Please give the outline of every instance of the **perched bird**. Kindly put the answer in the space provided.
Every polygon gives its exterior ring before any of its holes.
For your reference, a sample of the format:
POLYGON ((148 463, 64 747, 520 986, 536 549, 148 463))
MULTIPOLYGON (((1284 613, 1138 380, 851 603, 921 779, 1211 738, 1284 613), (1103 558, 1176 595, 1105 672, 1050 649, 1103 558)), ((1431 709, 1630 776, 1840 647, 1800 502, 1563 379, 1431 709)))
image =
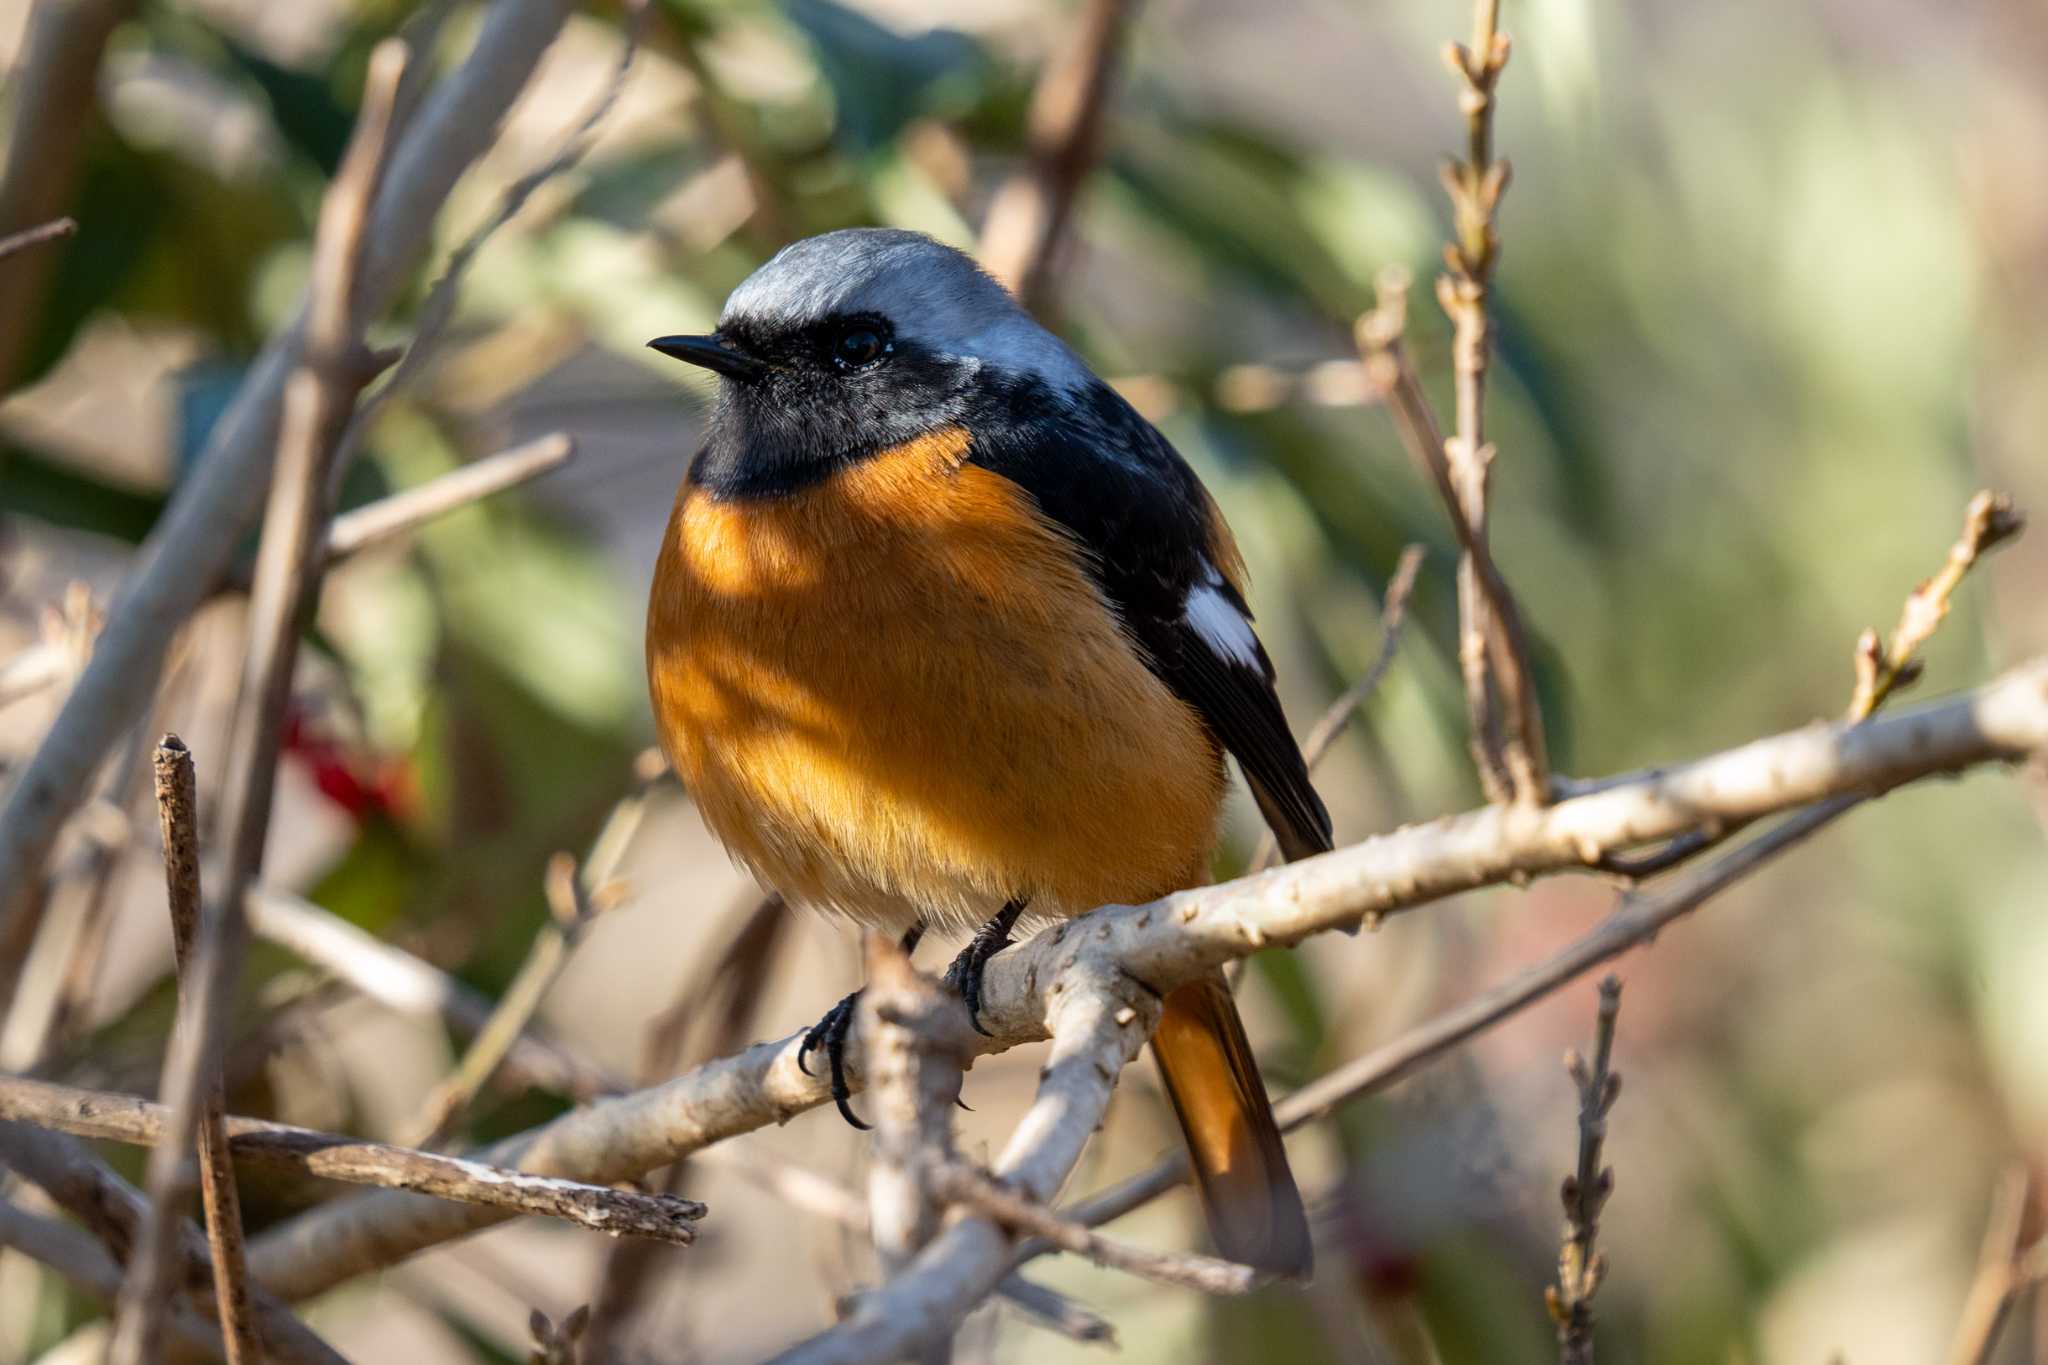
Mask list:
MULTIPOLYGON (((1205 883, 1225 789, 1224 752, 1234 755, 1289 858, 1329 849, 1331 827, 1273 691, 1273 668, 1249 621, 1241 556, 1215 503, 1170 443, 966 256, 915 232, 847 229, 790 244, 734 290, 712 335, 660 337, 651 347, 721 376, 707 438, 683 481, 656 567, 648 615, 647 667, 661 741, 712 832, 765 884, 798 901, 916 940, 927 926, 980 930, 948 974, 976 1013, 982 964, 1008 943, 1020 916, 1068 917, 1205 883)), ((1169 993, 1152 1045, 1187 1140, 1214 1238, 1224 1255, 1282 1274, 1306 1274, 1312 1258, 1306 1217, 1240 1020, 1221 973, 1169 993)), ((830 1056, 835 1095, 850 1120, 841 1060, 850 999, 805 1040, 830 1056)))

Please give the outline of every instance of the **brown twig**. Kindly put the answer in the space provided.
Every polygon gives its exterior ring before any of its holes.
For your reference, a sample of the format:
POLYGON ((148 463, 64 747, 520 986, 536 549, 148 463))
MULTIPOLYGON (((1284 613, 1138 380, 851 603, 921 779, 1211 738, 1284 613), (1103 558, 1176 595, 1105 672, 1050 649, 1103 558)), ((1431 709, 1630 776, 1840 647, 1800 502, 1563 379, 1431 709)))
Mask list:
MULTIPOLYGON (((1946 617, 1953 594, 1980 556, 2024 531, 2025 517, 2005 494, 1978 492, 1966 509, 1964 527, 1940 571, 1909 594, 1889 648, 1881 645, 1874 630, 1865 631, 1856 644, 1855 657, 1857 681, 1846 717, 1852 722, 1868 719, 1893 693, 1919 679, 1922 666, 1916 655, 1946 617)), ((1747 821, 1719 821, 1679 835, 1649 854, 1609 853, 1598 862, 1597 869, 1631 880, 1641 880, 1683 863, 1741 832, 1747 821)), ((1553 784, 1555 795, 1567 795, 1553 784)))
POLYGON ((1483 526, 1468 516, 1453 452, 1409 358, 1404 341, 1409 278, 1405 269, 1390 267, 1379 274, 1377 306, 1360 319, 1355 333, 1370 388, 1385 403, 1405 447, 1439 492, 1461 549, 1458 583, 1461 618, 1459 656, 1465 683, 1474 762, 1489 800, 1502 802, 1523 797, 1509 759, 1510 737, 1502 728, 1520 718, 1537 731, 1536 748, 1524 747, 1523 767, 1541 756, 1541 728, 1526 664, 1527 646, 1519 609, 1491 554, 1483 526), (1504 697, 1523 697, 1503 715, 1504 697))
POLYGON ((26 249, 51 241, 75 235, 78 226, 75 220, 69 217, 62 217, 38 226, 0 237, 0 260, 26 249))
POLYGON ((1029 163, 1006 181, 991 201, 978 246, 984 267, 1031 309, 1044 304, 1052 265, 1058 255, 1080 186, 1098 159, 1111 83, 1135 0, 1089 0, 1065 47, 1047 66, 1034 91, 1027 119, 1029 163))
POLYGON ((1938 572, 1907 596, 1899 623, 1888 645, 1882 645, 1875 630, 1866 631, 1858 640, 1855 658, 1857 682, 1847 716, 1853 721, 1869 717, 1893 691, 1912 685, 1923 671, 1915 653, 1933 635, 1947 615, 1953 593, 1981 555, 2023 532, 2025 519, 2006 494, 1981 490, 1966 509, 1964 529, 1938 572))
MULTIPOLYGON (((1330 704, 1302 744, 1303 760, 1313 773, 1377 689, 1394 660, 1406 618, 1407 606, 1425 553, 1422 546, 1411 544, 1403 549, 1385 591, 1380 612, 1381 640, 1379 650, 1365 674, 1330 704)), ((1277 840, 1270 829, 1263 832, 1248 868, 1259 872, 1276 864, 1278 857, 1277 840)))
MULTIPOLYGON (((327 1180, 420 1193, 444 1200, 565 1221, 602 1233, 689 1245, 695 1238, 693 1223, 707 1215, 704 1204, 670 1195, 621 1190, 602 1185, 525 1174, 481 1162, 240 1116, 227 1116, 222 1125, 232 1157, 327 1180)), ((0 1076, 0 1120, 24 1122, 82 1137, 161 1149, 168 1122, 168 1108, 139 1098, 19 1077, 0 1076)))
MULTIPOLYGON (((196 1133, 204 1224, 214 1272, 214 1294, 229 1365, 260 1362, 263 1352, 252 1322, 238 1190, 223 1123, 225 1100, 222 1073, 214 1066, 205 1080, 196 1133)), ((177 1241, 189 1188, 182 1145, 163 1141, 151 1153, 146 1180, 151 1206, 116 1317, 109 1361, 141 1361, 151 1357, 170 1308, 177 1241)), ((195 955, 202 909, 196 776, 191 752, 177 736, 166 734, 156 747, 152 759, 173 943, 181 997, 197 989, 195 955)))
MULTIPOLYGON (((98 120, 98 81, 106 45, 116 27, 134 11, 133 0, 82 0, 78 3, 36 5, 28 11, 28 26, 15 56, 9 95, 11 125, 0 176, 0 232, 14 233, 46 223, 74 205, 74 194, 98 120)), ((37 253, 13 264, 0 278, 0 317, 9 321, 0 331, 0 392, 12 386, 35 339, 35 327, 58 258, 51 253, 37 253)))
MULTIPOLYGON (((69 1136, 22 1123, 0 1123, 0 1161, 34 1183, 100 1238, 117 1260, 136 1244, 149 1206, 146 1198, 97 1159, 83 1144, 69 1136)), ((262 1339, 272 1365, 349 1365, 344 1359, 294 1316, 276 1295, 259 1284, 252 1287, 252 1301, 262 1339)), ((181 1283, 189 1287, 205 1286, 212 1273, 206 1241, 197 1229, 185 1224, 180 1230, 181 1283)))
POLYGON ((526 957, 491 1014, 453 1070, 427 1097, 415 1125, 412 1146, 438 1146, 498 1071, 567 964, 573 948, 592 921, 624 900, 624 886, 612 880, 641 822, 652 785, 666 769, 643 765, 631 790, 614 805, 581 870, 573 856, 563 851, 550 859, 543 881, 551 917, 539 929, 526 957))
POLYGON ((1977 1267, 1946 1359, 1949 1365, 1988 1365, 2006 1316, 2023 1292, 2048 1278, 2048 1237, 2029 1244, 2024 1240, 2032 1182, 2023 1166, 2007 1171, 1995 1188, 1977 1267))
POLYGON ((1565 1064, 1579 1095, 1577 1169, 1562 1182, 1561 1196, 1566 1222, 1560 1248, 1557 1283, 1545 1289, 1545 1302, 1557 1329, 1560 1365, 1594 1365, 1592 1300, 1605 1277, 1606 1260, 1596 1248, 1599 1218, 1613 1187, 1613 1170, 1601 1164, 1608 1114, 1620 1091, 1621 1075, 1610 1068, 1621 990, 1620 978, 1610 974, 1600 984, 1594 1056, 1590 1066, 1577 1051, 1568 1052, 1565 1064))
MULTIPOLYGON (((298 641, 314 596, 330 510, 325 495, 327 469, 343 424, 369 371, 362 355, 357 273, 387 150, 393 101, 408 58, 402 44, 389 40, 373 52, 356 129, 320 211, 312 266, 304 363, 288 384, 278 463, 259 546, 240 711, 225 791, 229 809, 223 892, 196 927, 161 1085, 173 1116, 167 1138, 151 1161, 152 1208, 143 1247, 156 1247, 175 1217, 178 1166, 220 1081, 220 1051, 246 950, 244 898, 259 876, 270 818, 282 723, 288 704, 298 641)), ((165 1292, 161 1259, 145 1254, 131 1280, 108 1359, 116 1365, 145 1360, 165 1292)))
POLYGON ((932 1190, 948 1201, 971 1207, 1012 1229, 1041 1238, 1054 1247, 1159 1284, 1192 1289, 1214 1295, 1232 1296, 1246 1293, 1260 1284, 1263 1278, 1250 1266, 1201 1254, 1155 1251, 1103 1237, 1084 1225, 1019 1195, 983 1172, 956 1161, 941 1164, 928 1172, 932 1190))

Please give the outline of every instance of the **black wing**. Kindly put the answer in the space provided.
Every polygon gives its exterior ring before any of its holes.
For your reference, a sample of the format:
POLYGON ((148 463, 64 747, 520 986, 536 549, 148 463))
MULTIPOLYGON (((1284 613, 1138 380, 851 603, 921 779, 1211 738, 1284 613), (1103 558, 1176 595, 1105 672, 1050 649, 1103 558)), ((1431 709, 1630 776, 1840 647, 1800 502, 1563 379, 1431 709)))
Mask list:
POLYGON ((1235 579, 1240 571, 1236 551, 1201 482, 1165 438, 1108 386, 1098 383, 1084 394, 1057 395, 1038 380, 988 387, 967 424, 976 437, 970 459, 1029 490, 1045 512, 1088 549, 1095 579, 1160 678, 1199 713, 1219 743, 1237 758, 1262 813, 1289 860, 1331 849, 1331 825, 1273 689, 1274 668, 1251 626, 1251 614, 1235 579))

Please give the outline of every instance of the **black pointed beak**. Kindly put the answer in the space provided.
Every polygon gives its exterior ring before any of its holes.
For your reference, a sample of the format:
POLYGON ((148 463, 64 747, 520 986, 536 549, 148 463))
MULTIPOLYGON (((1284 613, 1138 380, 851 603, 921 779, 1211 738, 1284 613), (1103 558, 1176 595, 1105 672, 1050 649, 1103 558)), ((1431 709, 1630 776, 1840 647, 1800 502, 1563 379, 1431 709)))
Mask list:
POLYGON ((755 381, 766 372, 766 366, 760 361, 728 346, 715 335, 675 335, 657 338, 647 343, 649 347, 665 355, 743 382, 755 381))

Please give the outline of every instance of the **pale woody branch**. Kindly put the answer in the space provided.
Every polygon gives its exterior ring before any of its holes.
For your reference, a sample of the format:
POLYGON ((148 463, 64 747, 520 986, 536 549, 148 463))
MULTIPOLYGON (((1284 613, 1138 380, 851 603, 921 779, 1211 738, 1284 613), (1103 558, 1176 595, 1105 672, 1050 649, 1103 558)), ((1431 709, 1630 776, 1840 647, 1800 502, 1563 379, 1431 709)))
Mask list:
MULTIPOLYGON (((1264 874, 1134 907, 1110 907, 1042 933, 989 963, 982 1023, 995 1036, 975 1043, 986 1052, 1047 1036, 1049 999, 1084 953, 1163 990, 1268 943, 1288 943, 1475 888, 1585 867, 1611 852, 1709 825, 1785 811, 1836 796, 1866 797, 1927 775, 2026 757, 2048 744, 2048 658, 2030 663, 1977 690, 1858 725, 1812 725, 1666 770, 1646 772, 1548 807, 1496 806, 1399 830, 1264 874)), ((589 1106, 480 1153, 489 1162, 595 1182, 630 1178, 724 1138, 779 1122, 829 1099, 825 1084, 805 1076, 796 1064, 797 1036, 714 1061, 655 1088, 589 1106)), ((302 1297, 495 1221, 493 1213, 381 1192, 328 1206, 255 1239, 251 1262, 257 1277, 290 1297, 302 1297)))

